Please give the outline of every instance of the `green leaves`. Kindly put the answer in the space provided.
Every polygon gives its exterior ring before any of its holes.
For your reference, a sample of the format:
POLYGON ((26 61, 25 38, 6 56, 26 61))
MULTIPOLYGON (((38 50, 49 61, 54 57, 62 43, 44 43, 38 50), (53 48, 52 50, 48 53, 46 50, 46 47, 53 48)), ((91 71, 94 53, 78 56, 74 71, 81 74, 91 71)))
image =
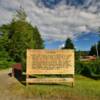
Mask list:
POLYGON ((33 38, 35 41, 34 40, 35 44, 35 47, 33 48, 38 49, 43 49, 44 47, 43 41, 39 32, 38 28, 36 27, 34 27, 33 34, 33 38))
POLYGON ((92 46, 91 47, 89 54, 90 55, 94 55, 98 56, 96 55, 100 56, 100 40, 98 43, 92 46), (98 53, 98 54, 97 55, 97 53, 98 53))
POLYGON ((69 37, 65 42, 65 47, 62 49, 75 49, 74 46, 74 44, 73 44, 71 39, 69 37))
POLYGON ((26 21, 27 16, 23 8, 21 6, 20 9, 15 12, 17 13, 13 20, 16 21, 20 20, 21 21, 26 21))
POLYGON ((100 58, 99 60, 93 61, 82 62, 80 61, 76 61, 75 66, 76 64, 75 69, 75 70, 77 74, 81 74, 85 76, 91 77, 92 78, 97 79, 97 78, 100 79, 100 58), (96 77, 96 76, 97 76, 98 77, 96 77))
POLYGON ((22 10, 24 9, 21 9, 18 11, 17 12, 15 19, 13 19, 11 23, 6 25, 1 26, 0 31, 3 33, 0 38, 0 51, 2 47, 2 50, 5 50, 12 59, 17 62, 21 62, 25 67, 26 55, 26 50, 29 49, 42 49, 44 48, 43 41, 40 34, 38 29, 37 27, 33 27, 31 24, 26 21, 26 13, 22 10))

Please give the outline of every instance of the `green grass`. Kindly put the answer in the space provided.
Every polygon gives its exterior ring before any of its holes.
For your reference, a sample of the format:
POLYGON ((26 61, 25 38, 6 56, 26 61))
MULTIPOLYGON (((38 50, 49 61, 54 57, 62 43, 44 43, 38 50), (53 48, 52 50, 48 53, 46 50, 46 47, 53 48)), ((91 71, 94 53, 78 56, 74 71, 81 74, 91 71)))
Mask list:
POLYGON ((49 85, 43 84, 34 84, 36 85, 32 84, 27 86, 24 86, 20 84, 15 84, 11 87, 10 88, 12 92, 12 93, 17 94, 19 94, 23 96, 23 97, 30 98, 30 99, 35 98, 34 100, 100 100, 100 80, 95 80, 85 77, 77 75, 76 74, 75 81, 75 86, 72 88, 70 84, 47 84, 49 85))

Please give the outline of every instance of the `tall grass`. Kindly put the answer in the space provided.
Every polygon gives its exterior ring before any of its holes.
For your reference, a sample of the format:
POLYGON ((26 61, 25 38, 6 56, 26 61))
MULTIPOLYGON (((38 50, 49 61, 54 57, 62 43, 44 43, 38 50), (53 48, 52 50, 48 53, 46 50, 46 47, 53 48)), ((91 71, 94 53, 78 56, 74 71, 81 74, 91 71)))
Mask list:
POLYGON ((18 93, 22 95, 24 96, 22 97, 26 97, 28 98, 27 100, 30 98, 30 99, 35 98, 34 100, 100 100, 100 80, 95 80, 81 76, 76 76, 75 79, 75 86, 73 88, 70 86, 71 85, 67 83, 63 84, 46 84, 48 85, 44 84, 32 84, 27 86, 23 86, 19 84, 20 85, 16 84, 15 84, 10 88, 11 90, 14 94, 18 93))

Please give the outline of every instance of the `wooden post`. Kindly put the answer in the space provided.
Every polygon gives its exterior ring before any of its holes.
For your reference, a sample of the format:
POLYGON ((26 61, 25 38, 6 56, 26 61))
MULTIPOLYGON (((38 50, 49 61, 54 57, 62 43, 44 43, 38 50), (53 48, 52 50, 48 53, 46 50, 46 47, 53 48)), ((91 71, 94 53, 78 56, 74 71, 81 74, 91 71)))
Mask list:
POLYGON ((74 87, 74 74, 73 77, 72 87, 74 87))
POLYGON ((28 81, 27 80, 29 77, 28 73, 27 75, 26 73, 26 86, 28 86, 28 81))

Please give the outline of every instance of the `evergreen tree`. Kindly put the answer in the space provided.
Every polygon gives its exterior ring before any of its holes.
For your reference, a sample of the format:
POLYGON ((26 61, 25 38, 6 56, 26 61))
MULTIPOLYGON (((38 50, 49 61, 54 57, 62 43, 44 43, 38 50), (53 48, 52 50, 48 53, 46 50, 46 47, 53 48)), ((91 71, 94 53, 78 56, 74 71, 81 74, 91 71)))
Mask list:
POLYGON ((0 34, 1 32, 0 37, 0 52, 2 50, 6 50, 7 52, 8 48, 7 50, 8 46, 8 42, 9 42, 8 36, 10 35, 8 35, 10 27, 10 25, 8 24, 6 25, 2 25, 0 28, 0 34))
POLYGON ((9 47, 9 51, 10 55, 14 58, 15 61, 21 61, 26 53, 26 49, 31 48, 35 48, 35 40, 33 40, 33 27, 29 24, 27 22, 17 21, 12 24, 11 25, 10 33, 11 32, 10 34, 12 34, 9 39, 10 39, 9 47))
POLYGON ((74 46, 74 45, 71 39, 69 37, 65 42, 65 47, 62 49, 75 49, 74 46))
POLYGON ((17 62, 17 60, 19 61, 24 60, 22 59, 26 57, 24 57, 26 54, 26 49, 32 48, 35 49, 40 49, 42 48, 43 50, 43 41, 37 28, 32 26, 30 23, 26 22, 26 15, 24 11, 23 10, 19 10, 18 12, 17 10, 16 20, 12 20, 14 21, 11 23, 10 34, 10 50, 9 48, 10 52, 10 54, 17 62))
POLYGON ((91 56, 96 55, 97 55, 96 49, 96 45, 93 45, 90 50, 89 55, 93 55, 91 56))
POLYGON ((1 32, 0 37, 0 68, 3 69, 10 67, 13 63, 15 63, 11 57, 9 55, 8 48, 9 46, 8 45, 9 41, 8 36, 10 25, 8 24, 6 25, 2 25, 0 28, 0 34, 1 32))
POLYGON ((41 48, 42 50, 44 47, 43 42, 44 42, 41 37, 41 36, 37 27, 34 27, 33 34, 33 40, 35 40, 35 47, 33 48, 37 49, 41 48))
MULTIPOLYGON (((31 24, 26 21, 26 15, 23 9, 21 8, 22 9, 18 10, 16 15, 10 24, 8 26, 10 27, 7 27, 7 25, 2 26, 0 31, 3 33, 2 37, 4 38, 1 40, 4 40, 3 42, 4 42, 5 46, 8 45, 6 46, 8 47, 3 47, 6 48, 9 54, 16 62, 20 62, 24 64, 25 65, 26 56, 25 58, 26 53, 26 50, 29 49, 42 49, 44 48, 43 41, 39 32, 37 28, 38 27, 33 27, 31 24), (7 40, 5 40, 3 39, 5 39, 7 40)), ((0 43, 2 44, 4 43, 0 43)))
POLYGON ((100 57, 100 40, 98 43, 98 51, 100 57))
POLYGON ((21 6, 19 10, 16 10, 16 14, 13 19, 13 21, 17 21, 18 20, 22 21, 26 21, 27 16, 23 8, 21 6))

